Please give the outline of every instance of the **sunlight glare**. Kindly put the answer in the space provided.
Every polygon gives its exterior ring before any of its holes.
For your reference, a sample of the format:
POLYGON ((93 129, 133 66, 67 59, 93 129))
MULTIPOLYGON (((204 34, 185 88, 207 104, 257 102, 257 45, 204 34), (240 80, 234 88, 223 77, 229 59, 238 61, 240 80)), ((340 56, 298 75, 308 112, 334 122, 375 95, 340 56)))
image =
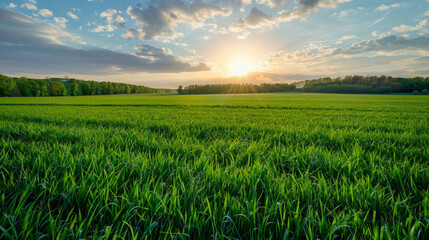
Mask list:
POLYGON ((243 76, 249 73, 252 69, 250 62, 242 58, 241 58, 233 60, 230 64, 230 74, 234 76, 243 76))

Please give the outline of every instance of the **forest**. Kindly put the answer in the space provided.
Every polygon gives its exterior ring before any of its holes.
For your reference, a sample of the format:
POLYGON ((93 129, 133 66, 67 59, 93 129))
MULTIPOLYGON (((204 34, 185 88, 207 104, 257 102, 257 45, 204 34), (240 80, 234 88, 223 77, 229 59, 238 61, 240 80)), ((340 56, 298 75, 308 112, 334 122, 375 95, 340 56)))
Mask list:
POLYGON ((367 77, 355 75, 356 76, 347 76, 343 78, 338 77, 333 79, 329 77, 322 78, 311 80, 306 80, 303 92, 322 93, 356 93, 373 94, 398 93, 427 94, 429 87, 429 77, 424 78, 420 77, 407 78, 386 76, 367 76, 367 77))
POLYGON ((196 85, 190 85, 185 87, 179 86, 178 90, 179 94, 208 94, 237 93, 260 93, 275 92, 279 92, 292 91, 296 89, 296 86, 294 85, 283 83, 278 83, 272 84, 264 83, 259 85, 251 84, 218 84, 196 85))
POLYGON ((126 84, 122 83, 88 81, 73 79, 62 79, 58 78, 40 79, 34 79, 23 77, 17 78, 5 76, 0 74, 0 96, 5 96, 18 97, 22 96, 27 97, 54 96, 70 96, 93 95, 120 94, 143 93, 151 93, 156 92, 159 90, 143 86, 126 84))

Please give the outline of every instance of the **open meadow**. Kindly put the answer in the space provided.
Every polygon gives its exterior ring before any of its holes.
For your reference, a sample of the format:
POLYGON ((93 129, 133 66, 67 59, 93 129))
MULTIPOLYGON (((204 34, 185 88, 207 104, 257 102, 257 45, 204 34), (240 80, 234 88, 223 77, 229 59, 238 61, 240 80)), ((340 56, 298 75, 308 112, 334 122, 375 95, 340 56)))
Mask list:
POLYGON ((211 95, 160 95, 150 94, 67 97, 0 98, 0 239, 423 239, 429 239, 429 97, 406 95, 363 95, 280 93, 275 94, 211 95))

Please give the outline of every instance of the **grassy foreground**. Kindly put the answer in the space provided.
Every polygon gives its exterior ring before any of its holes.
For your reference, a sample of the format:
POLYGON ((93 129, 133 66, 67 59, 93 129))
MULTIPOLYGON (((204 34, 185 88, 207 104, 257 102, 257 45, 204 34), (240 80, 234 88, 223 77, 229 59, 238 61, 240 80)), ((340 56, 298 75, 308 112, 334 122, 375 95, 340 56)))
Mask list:
POLYGON ((419 96, 296 94, 251 94, 247 95, 149 95, 25 98, 0 98, 0 239, 318 239, 429 239, 429 97, 419 96))

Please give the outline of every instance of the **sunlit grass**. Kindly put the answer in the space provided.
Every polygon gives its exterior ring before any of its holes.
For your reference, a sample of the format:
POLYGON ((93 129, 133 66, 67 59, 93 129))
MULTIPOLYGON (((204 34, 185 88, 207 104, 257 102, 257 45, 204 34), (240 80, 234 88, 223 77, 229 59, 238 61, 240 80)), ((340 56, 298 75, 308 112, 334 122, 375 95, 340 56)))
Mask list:
POLYGON ((167 96, 145 95, 45 98, 0 98, 0 239, 276 239, 429 239, 429 98, 422 96, 388 96, 301 94, 250 94, 246 95, 223 95, 167 96))

